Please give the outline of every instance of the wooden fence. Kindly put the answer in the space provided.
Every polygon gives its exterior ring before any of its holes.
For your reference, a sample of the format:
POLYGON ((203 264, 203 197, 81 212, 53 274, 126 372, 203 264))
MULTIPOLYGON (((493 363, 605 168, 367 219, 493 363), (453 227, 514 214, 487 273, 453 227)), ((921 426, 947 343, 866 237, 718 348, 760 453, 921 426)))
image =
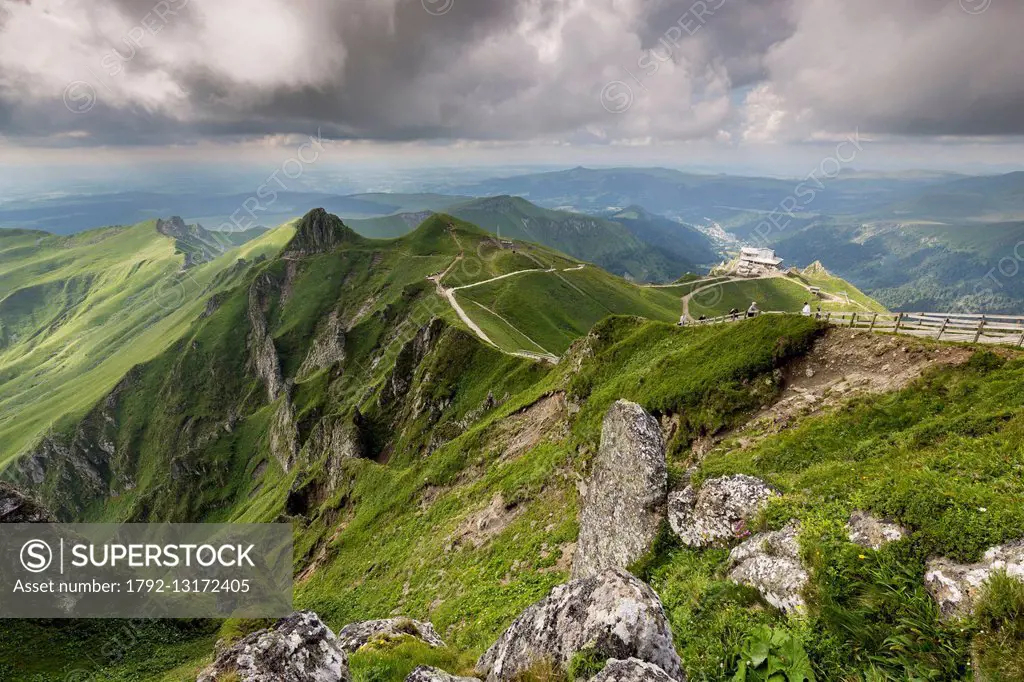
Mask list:
MULTIPOLYGON (((977 314, 836 312, 824 311, 814 316, 836 326, 859 329, 882 333, 890 333, 951 342, 958 342, 1009 345, 1020 348, 1024 347, 1024 316, 977 314)), ((745 319, 745 314, 735 316, 727 315, 687 323, 692 325, 725 323, 745 319)), ((763 314, 781 315, 790 313, 768 311, 763 314)))

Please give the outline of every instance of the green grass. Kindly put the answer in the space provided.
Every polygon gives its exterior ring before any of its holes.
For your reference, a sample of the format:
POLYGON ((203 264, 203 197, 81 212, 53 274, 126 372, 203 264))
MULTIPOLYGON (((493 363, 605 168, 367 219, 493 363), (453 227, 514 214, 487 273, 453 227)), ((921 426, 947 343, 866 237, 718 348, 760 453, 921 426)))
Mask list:
POLYGON ((824 277, 805 277, 801 286, 801 278, 789 277, 726 282, 697 293, 691 298, 689 308, 691 317, 707 316, 714 317, 726 314, 734 308, 744 313, 754 300, 762 311, 799 313, 805 303, 810 303, 814 311, 819 306, 825 311, 860 311, 864 308, 844 302, 827 301, 815 298, 804 285, 822 287, 824 292, 838 295, 844 291, 849 293, 851 300, 862 303, 864 307, 874 311, 885 312, 883 307, 838 278, 824 277))
POLYGON ((22 247, 1 251, 6 256, 0 260, 0 308, 2 312, 0 353, 0 468, 52 427, 75 422, 134 366, 155 357, 181 336, 201 311, 208 297, 238 281, 241 273, 233 268, 237 258, 275 255, 291 235, 291 227, 281 227, 207 264, 193 268, 184 276, 177 274, 182 260, 171 240, 157 233, 153 221, 126 228, 104 228, 67 237, 39 236, 26 248, 23 237, 12 237, 22 247))
MULTIPOLYGON (((756 475, 778 487, 784 494, 770 506, 764 522, 777 528, 793 517, 804 520, 802 544, 814 570, 810 615, 805 625, 796 625, 756 605, 756 600, 721 581, 725 553, 668 549, 651 572, 652 583, 663 597, 684 648, 691 679, 722 679, 717 666, 735 661, 737 641, 759 623, 789 629, 805 643, 819 679, 965 679, 973 628, 942 621, 922 582, 925 561, 931 556, 946 556, 959 561, 975 561, 987 547, 1024 536, 1024 513, 1018 504, 1024 493, 1024 360, 1007 361, 981 351, 966 366, 935 371, 915 385, 895 394, 862 398, 837 411, 815 417, 747 449, 735 449, 728 441, 705 459, 696 480, 734 473, 756 475), (855 508, 897 520, 913 531, 908 539, 874 552, 848 544, 844 522, 855 508), (698 635, 693 649, 680 631, 698 635), (813 636, 800 635, 805 627, 813 636)), ((1004 636, 979 644, 988 651, 1002 651, 1004 636)), ((1006 646, 1015 647, 1012 627, 1006 646)))
MULTIPOLYGON (((614 277, 594 267, 588 267, 581 270, 529 273, 459 291, 457 295, 460 300, 478 303, 497 313, 515 328, 551 352, 559 354, 565 351, 574 340, 586 334, 595 323, 610 315, 637 315, 664 322, 678 320, 680 306, 678 297, 662 289, 644 288, 614 277)), ((532 345, 523 344, 516 349, 535 350, 532 345)), ((475 308, 470 303, 464 306, 472 316, 475 308)))
MULTIPOLYGON (((764 316, 733 325, 677 328, 678 293, 635 286, 589 266, 581 271, 525 274, 458 292, 467 309, 478 299, 510 322, 482 313, 479 320, 505 344, 526 344, 521 331, 557 351, 586 335, 557 367, 513 357, 481 343, 458 324, 425 275, 443 270, 459 253, 449 222, 465 253, 490 238, 473 227, 440 216, 404 238, 388 242, 360 240, 292 264, 271 260, 223 291, 217 312, 193 323, 170 347, 132 372, 116 408, 116 450, 111 495, 90 498, 66 469, 49 471, 42 493, 82 520, 293 522, 297 572, 316 566, 296 587, 296 607, 315 610, 336 630, 353 621, 401 615, 432 621, 448 646, 439 650, 408 641, 379 646, 352 657, 356 680, 401 680, 416 665, 429 664, 462 674, 522 610, 565 581, 577 533, 578 483, 598 447, 603 415, 618 398, 636 401, 658 418, 676 417, 679 426, 667 444, 673 486, 695 465, 694 481, 737 472, 762 477, 783 493, 753 525, 756 531, 802 520, 801 548, 813 575, 806 618, 785 618, 753 592, 725 580, 726 550, 693 551, 678 546, 667 532, 634 570, 656 589, 662 599, 690 680, 730 680, 746 661, 753 680, 775 662, 809 661, 818 680, 968 679, 971 656, 995 679, 1009 679, 1020 653, 1020 590, 1005 581, 994 581, 975 619, 944 623, 922 584, 925 562, 933 555, 974 562, 986 548, 1024 535, 1024 360, 980 351, 964 366, 937 369, 899 393, 863 397, 800 421, 745 448, 729 438, 698 463, 690 447, 695 439, 740 426, 782 392, 780 368, 808 351, 824 324, 802 316, 764 316), (296 379, 291 395, 303 448, 295 466, 286 472, 268 448, 275 409, 247 364, 249 281, 258 275, 269 278, 267 320, 286 377, 296 379), (563 393, 571 409, 565 423, 512 457, 506 450, 524 410, 551 393, 563 393), (895 519, 912 530, 910 536, 875 553, 849 544, 844 523, 855 508, 895 519), (332 311, 345 323, 345 358, 335 366, 295 378, 322 320, 332 311), (334 462, 331 451, 315 451, 309 435, 321 420, 358 420, 368 456, 334 462), (481 529, 480 514, 500 502, 501 522, 481 529), (408 343, 435 316, 430 345, 408 343), (654 319, 607 315, 617 308, 654 319)), ((105 625, 22 622, 0 625, 0 672, 12 680, 61 680, 110 635, 105 625)), ((218 636, 238 637, 256 623, 154 625, 137 647, 101 667, 105 680, 194 680, 218 636)), ((573 667, 582 675, 598 664, 583 657, 573 667)), ((560 671, 537 669, 535 679, 557 679, 560 671)), ((0 255, 26 247, 24 234, 0 255)))

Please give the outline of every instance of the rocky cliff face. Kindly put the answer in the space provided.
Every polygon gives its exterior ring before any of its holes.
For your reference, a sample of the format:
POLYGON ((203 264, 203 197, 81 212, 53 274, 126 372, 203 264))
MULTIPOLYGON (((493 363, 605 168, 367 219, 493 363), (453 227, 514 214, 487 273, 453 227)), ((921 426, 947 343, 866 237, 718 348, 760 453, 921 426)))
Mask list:
POLYGON ((282 392, 284 385, 279 358, 268 328, 266 314, 273 297, 280 295, 280 284, 269 274, 265 272, 257 276, 249 288, 248 315, 251 329, 248 341, 249 360, 252 371, 265 385, 268 401, 273 402, 282 392))

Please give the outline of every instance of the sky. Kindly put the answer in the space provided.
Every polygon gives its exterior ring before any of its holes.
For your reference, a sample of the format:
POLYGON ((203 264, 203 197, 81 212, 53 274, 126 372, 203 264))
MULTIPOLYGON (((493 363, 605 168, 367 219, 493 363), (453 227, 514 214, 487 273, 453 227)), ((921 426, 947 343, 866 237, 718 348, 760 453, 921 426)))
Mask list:
POLYGON ((983 170, 1024 168, 1024 1, 1011 0, 0 0, 0 166, 146 164, 170 160, 204 162, 269 158, 314 136, 340 162, 403 164, 443 163, 652 164, 759 170, 767 174, 795 172, 851 136, 866 143, 857 167, 983 170))

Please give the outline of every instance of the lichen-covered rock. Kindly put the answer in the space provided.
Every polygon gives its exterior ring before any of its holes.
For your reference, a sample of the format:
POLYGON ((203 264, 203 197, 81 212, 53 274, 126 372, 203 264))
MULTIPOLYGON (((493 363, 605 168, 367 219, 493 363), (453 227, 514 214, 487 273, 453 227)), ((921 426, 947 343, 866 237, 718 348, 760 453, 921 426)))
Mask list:
POLYGON ((609 661, 604 669, 597 675, 592 678, 590 682, 672 682, 673 678, 659 667, 653 664, 633 658, 625 660, 614 659, 609 661))
POLYGON ((725 544, 748 535, 746 524, 765 508, 775 491, 760 479, 744 475, 734 475, 706 480, 698 492, 690 486, 669 496, 668 513, 670 525, 683 544, 690 547, 701 548, 725 544))
POLYGON ((1024 539, 1007 544, 993 547, 984 553, 981 561, 975 564, 961 564, 942 558, 929 561, 926 567, 925 582, 926 588, 938 604, 944 617, 963 617, 969 615, 973 610, 982 587, 993 573, 1004 571, 1009 576, 1024 581, 1024 539))
POLYGON ((246 682, 349 682, 351 678, 346 654, 332 631, 313 612, 299 612, 279 621, 273 628, 251 634, 230 647, 217 652, 215 662, 199 674, 196 682, 220 682, 224 680, 238 680, 246 682))
POLYGON ((548 661, 565 670, 574 655, 586 647, 595 648, 603 657, 619 659, 635 658, 657 665, 676 681, 685 679, 673 642, 671 629, 659 598, 650 587, 622 569, 609 569, 598 575, 558 586, 544 599, 525 610, 478 661, 477 668, 491 682, 508 681, 542 661, 548 661))
POLYGON ((34 500, 6 483, 0 481, 0 523, 55 523, 56 519, 50 511, 34 500))
POLYGON ((806 607, 802 594, 809 580, 809 574, 801 562, 798 538, 800 528, 798 523, 792 522, 782 530, 759 534, 749 539, 731 551, 728 577, 732 581, 755 588, 773 606, 787 612, 801 611, 806 607))
POLYGON ((390 618, 353 623, 346 626, 338 633, 338 640, 342 648, 347 652, 354 652, 371 641, 381 639, 392 639, 404 636, 411 636, 419 639, 433 647, 443 647, 444 643, 434 628, 432 624, 407 618, 390 618))
POLYGON ((906 530, 900 525, 880 519, 875 516, 865 512, 856 511, 851 516, 847 526, 849 541, 865 548, 869 548, 877 551, 887 544, 900 540, 906 535, 906 530))
POLYGON ((405 682, 479 682, 478 678, 468 677, 460 677, 452 675, 442 670, 428 666, 420 666, 415 669, 405 678, 405 682))
POLYGON ((571 575, 575 579, 593 576, 608 568, 625 568, 644 555, 657 535, 660 523, 664 517, 667 492, 667 471, 664 441, 657 421, 637 404, 620 400, 611 406, 604 418, 600 445, 582 502, 579 537, 571 575))

